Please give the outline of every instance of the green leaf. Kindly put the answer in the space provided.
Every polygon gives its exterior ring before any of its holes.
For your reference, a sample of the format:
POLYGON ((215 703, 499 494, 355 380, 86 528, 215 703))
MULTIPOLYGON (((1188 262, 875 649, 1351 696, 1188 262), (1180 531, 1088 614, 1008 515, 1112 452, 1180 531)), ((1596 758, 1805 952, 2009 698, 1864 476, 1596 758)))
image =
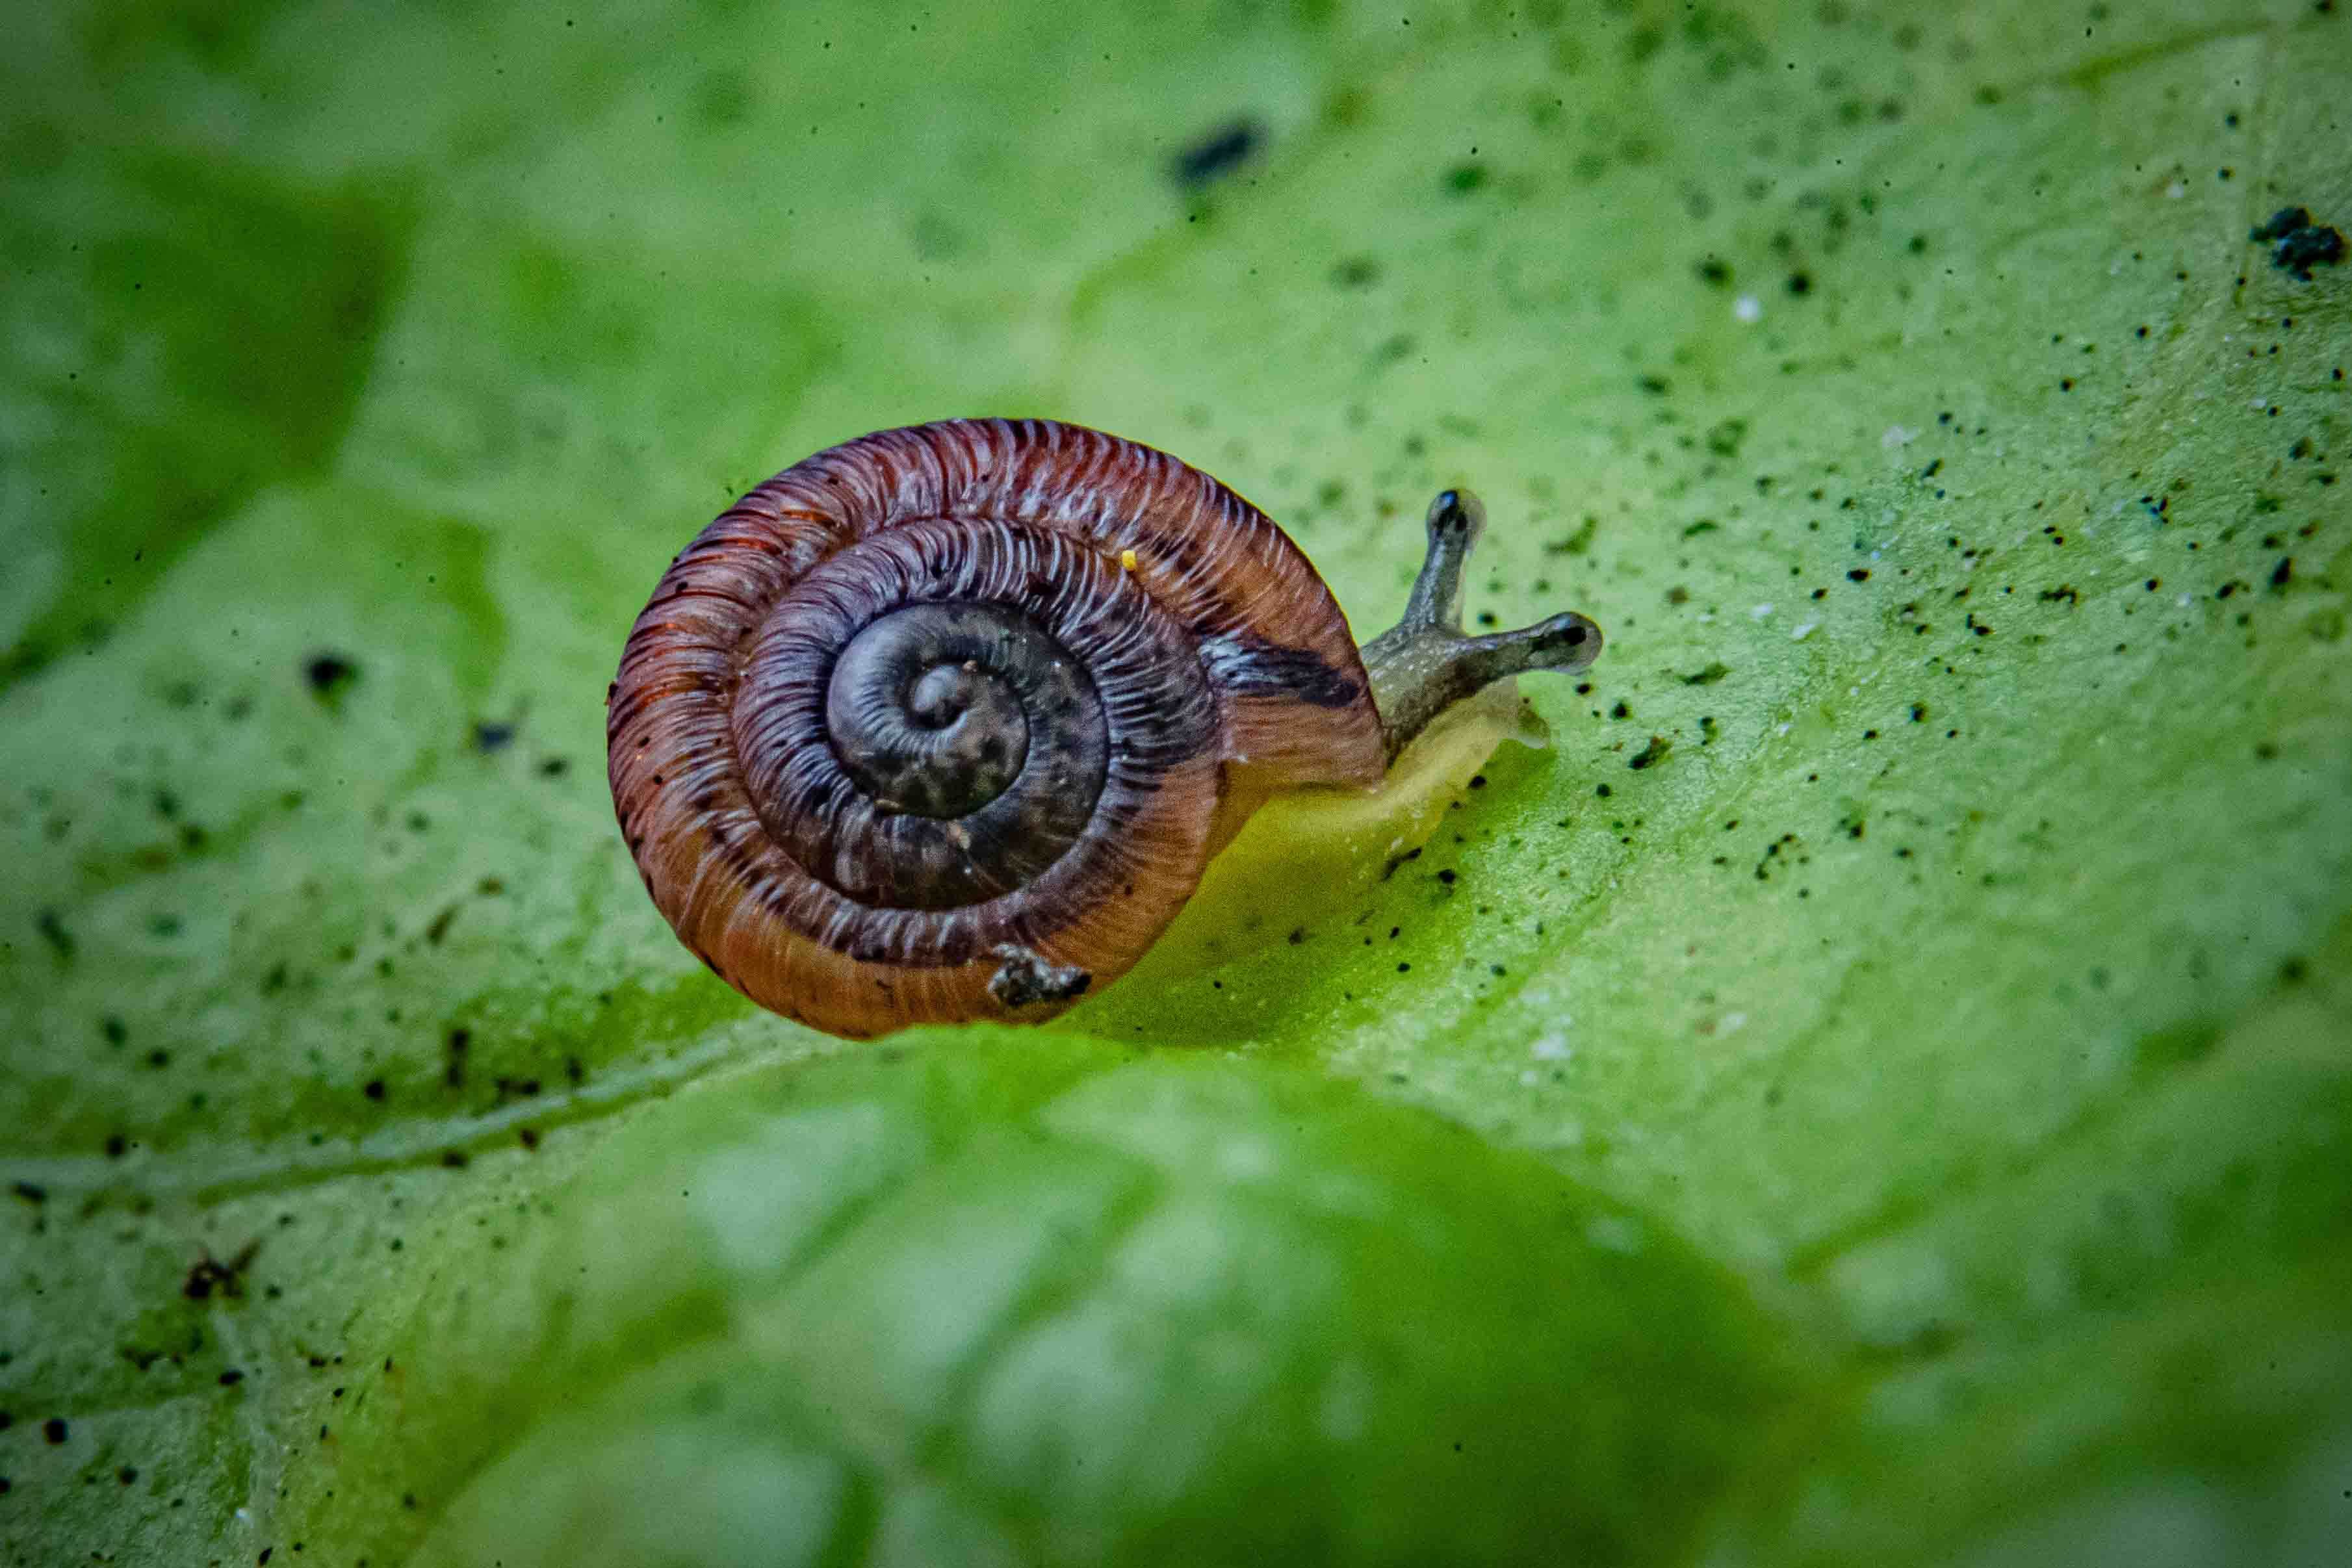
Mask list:
POLYGON ((0 1538, 10 1562, 401 1562, 414 1547, 737 1563, 747 1553, 885 1562, 1587 1557, 1792 1563, 2310 1559, 2352 1530, 2352 269, 2282 270, 2247 234, 2283 206, 2352 223, 2342 109, 2352 24, 2308 0, 1903 7, 1460 2, 1433 7, 665 7, 626 17, 478 7, 47 6, 0 63, 0 1538), (646 901, 601 780, 601 698, 625 628, 669 554, 748 484, 828 442, 898 422, 996 413, 1061 415, 1154 443, 1221 475, 1289 527, 1365 632, 1402 601, 1431 493, 1469 483, 1491 507, 1470 605, 1507 624, 1572 605, 1609 634, 1589 683, 1523 682, 1552 739, 1463 764, 1417 858, 1390 854, 1380 823, 1286 808, 1169 953, 1045 1030, 841 1046, 757 1013, 694 963, 646 901))
POLYGON ((1164 1055, 1131 1061, 1090 1040, 1044 1042, 1005 1032, 910 1053, 892 1048, 813 1073, 765 1071, 679 1101, 618 1138, 495 1272, 452 1260, 465 1281, 401 1342, 373 1400, 342 1434, 345 1450, 396 1453, 374 1484, 417 1496, 425 1513, 459 1490, 420 1562, 740 1561, 721 1541, 772 1541, 785 1497, 796 1521, 763 1561, 890 1560, 914 1519, 939 1536, 917 1561, 1507 1560, 1552 1552, 1617 1560, 1661 1556, 1695 1531, 1786 1395, 1786 1354, 1731 1281, 1632 1214, 1454 1129, 1295 1071, 1164 1055), (1427 1507, 1431 1478, 1443 1477, 1449 1506, 1427 1507))

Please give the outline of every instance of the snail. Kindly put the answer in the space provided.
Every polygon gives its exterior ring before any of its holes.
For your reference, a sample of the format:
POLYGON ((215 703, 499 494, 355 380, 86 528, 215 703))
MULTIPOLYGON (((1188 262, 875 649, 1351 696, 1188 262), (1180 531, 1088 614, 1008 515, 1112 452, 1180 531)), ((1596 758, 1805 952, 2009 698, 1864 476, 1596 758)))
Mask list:
POLYGON ((1400 623, 1358 650, 1335 599, 1296 545, 1269 517, 1213 477, 1160 451, 1081 426, 1045 421, 953 420, 875 433, 809 456, 750 491, 675 557, 629 635, 607 701, 608 768, 618 823, 653 900, 681 939, 722 978, 764 1008, 836 1035, 859 1039, 928 1021, 1045 1019, 1126 973, 1187 903, 1207 863, 1261 804, 1285 790, 1377 789, 1399 757, 1447 709, 1519 672, 1585 668, 1602 645, 1598 627, 1571 612, 1516 631, 1469 637, 1459 623, 1463 569, 1485 519, 1468 491, 1443 492, 1427 511, 1428 552, 1400 623))

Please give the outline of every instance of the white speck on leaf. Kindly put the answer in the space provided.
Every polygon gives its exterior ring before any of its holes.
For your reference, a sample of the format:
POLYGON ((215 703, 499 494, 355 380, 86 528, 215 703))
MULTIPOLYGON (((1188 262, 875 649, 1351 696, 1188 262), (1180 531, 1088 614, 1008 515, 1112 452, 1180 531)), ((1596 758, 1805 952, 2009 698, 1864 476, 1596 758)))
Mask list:
POLYGON ((1587 1227, 1586 1239, 1593 1246, 1601 1249, 1623 1254, 1639 1252, 1643 1244, 1642 1230, 1637 1221, 1626 1216, 1604 1216, 1592 1220, 1587 1227))
POLYGON ((1361 1364, 1350 1359, 1335 1368, 1325 1386, 1318 1414, 1320 1427, 1327 1437, 1339 1442, 1351 1441, 1361 1435, 1367 1421, 1374 1393, 1371 1378, 1361 1364))

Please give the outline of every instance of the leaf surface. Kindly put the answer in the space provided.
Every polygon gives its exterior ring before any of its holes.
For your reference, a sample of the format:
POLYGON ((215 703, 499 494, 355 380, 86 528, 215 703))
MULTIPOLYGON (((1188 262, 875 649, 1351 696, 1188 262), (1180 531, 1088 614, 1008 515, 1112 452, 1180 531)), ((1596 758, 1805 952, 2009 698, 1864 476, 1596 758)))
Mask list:
POLYGON ((2352 1531, 2352 270, 2284 271, 2247 233, 2284 206, 2345 226, 2352 22, 2305 0, 2091 5, 1483 4, 1386 9, 645 9, 48 6, 0 63, 0 1166, 14 1192, 0 1249, 0 1539, 7 1562, 466 1561, 478 1547, 733 1563, 749 1531, 786 1562, 1528 1557, 1528 1531, 1618 1562, 1947 1563, 2294 1560, 2352 1531), (1432 492, 1472 484, 1491 507, 1470 608, 1507 625, 1572 605, 1609 634, 1589 682, 1526 681, 1550 747, 1504 746, 1447 805, 1417 857, 1362 866, 1183 972, 1142 972, 1042 1031, 841 1046, 754 1012, 679 948, 642 894, 602 782, 601 698, 625 628, 672 550, 768 471, 867 428, 963 413, 1050 413, 1157 444, 1227 479, 1290 528, 1367 635, 1402 602, 1432 492))

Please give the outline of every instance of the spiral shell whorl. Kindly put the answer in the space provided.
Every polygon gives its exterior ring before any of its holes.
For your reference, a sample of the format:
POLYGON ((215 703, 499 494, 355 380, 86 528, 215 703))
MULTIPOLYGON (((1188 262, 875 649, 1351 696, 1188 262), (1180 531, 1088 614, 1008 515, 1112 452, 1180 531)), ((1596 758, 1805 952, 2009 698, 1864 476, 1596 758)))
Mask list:
POLYGON ((814 455, 751 491, 677 557, 630 636, 607 715, 612 784, 623 830, 656 902, 687 944, 755 1001, 838 1033, 862 1036, 930 1019, 1040 1016, 1128 968, 1188 897, 1208 852, 1234 825, 1227 799, 1303 782, 1370 784, 1381 776, 1381 733, 1346 622, 1307 561, 1266 517, 1219 484, 1166 455, 1096 432, 1045 422, 957 421, 877 434, 814 455), (1230 795, 1233 770, 1249 772, 1253 789, 1230 795))

